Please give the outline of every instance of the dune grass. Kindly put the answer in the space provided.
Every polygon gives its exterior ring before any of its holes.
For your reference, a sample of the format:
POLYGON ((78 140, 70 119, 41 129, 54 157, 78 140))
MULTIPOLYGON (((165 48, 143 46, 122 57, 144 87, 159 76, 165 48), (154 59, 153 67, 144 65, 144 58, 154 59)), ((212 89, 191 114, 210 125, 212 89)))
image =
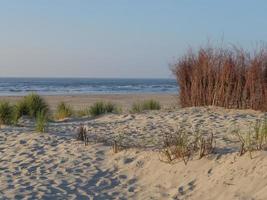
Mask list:
POLYGON ((130 111, 132 113, 138 113, 148 110, 160 110, 161 108, 161 106, 159 102, 155 100, 151 99, 149 100, 147 100, 140 102, 133 103, 132 107, 130 111))
POLYGON ((91 116, 97 116, 108 113, 117 113, 118 111, 117 106, 114 104, 110 102, 105 102, 99 101, 101 102, 97 102, 93 104, 93 105, 89 107, 88 112, 91 116))
POLYGON ((252 158, 252 152, 255 151, 267 150, 267 117, 265 117, 265 119, 261 121, 257 121, 255 124, 250 126, 248 131, 246 132, 241 132, 239 128, 237 127, 232 131, 234 132, 232 132, 239 142, 240 146, 239 153, 240 156, 244 155, 247 152, 249 152, 250 158, 252 158))
POLYGON ((160 104, 159 102, 152 99, 151 100, 147 100, 143 102, 143 109, 146 110, 160 110, 161 108, 160 104))
POLYGON ((105 105, 105 112, 108 113, 114 113, 118 112, 118 110, 117 106, 113 103, 110 102, 106 102, 105 105))
MULTIPOLYGON (((36 128, 39 132, 43 132, 49 118, 50 114, 49 106, 42 97, 36 94, 32 93, 19 100, 15 105, 11 105, 7 102, 0 102, 0 124, 17 124, 18 120, 23 116, 28 116, 31 118, 36 120, 36 128)), ((59 120, 62 119, 73 116, 81 117, 86 116, 97 116, 102 114, 111 113, 117 113, 121 111, 118 106, 113 103, 109 102, 104 102, 100 101, 95 103, 88 108, 83 109, 75 112, 71 107, 64 102, 59 103, 54 114, 54 118, 59 120)))
POLYGON ((76 115, 74 116, 81 117, 85 117, 90 115, 88 109, 86 108, 78 110, 74 113, 76 115))
POLYGON ((9 125, 13 123, 14 117, 14 108, 13 106, 9 104, 10 103, 6 101, 2 101, 1 103, 0 101, 0 126, 1 124, 8 125, 9 125))
POLYGON ((92 116, 97 116, 105 113, 105 106, 104 102, 97 102, 95 103, 91 106, 89 108, 89 114, 92 116))
POLYGON ((28 108, 26 102, 27 101, 22 100, 20 101, 19 101, 15 104, 14 108, 15 112, 14 116, 15 114, 14 118, 15 116, 15 122, 17 122, 21 116, 23 116, 28 114, 28 108))
POLYGON ((37 114, 38 115, 41 113, 43 113, 43 115, 47 115, 49 110, 49 108, 47 104, 44 99, 40 96, 36 94, 32 93, 24 98, 25 103, 27 108, 28 115, 33 118, 37 118, 37 114))
POLYGON ((26 96, 15 104, 16 105, 11 105, 7 102, 1 102, 0 105, 0 120, 2 124, 12 124, 16 125, 19 119, 23 116, 28 116, 32 118, 36 119, 36 126, 40 127, 42 128, 36 128, 40 131, 45 129, 41 127, 45 124, 44 115, 47 122, 47 120, 49 111, 49 107, 48 106, 42 97, 36 94, 32 93, 27 96, 26 96))
MULTIPOLYGON (((165 137, 163 141, 164 145, 163 149, 161 150, 160 154, 163 155, 163 159, 160 159, 161 161, 169 163, 173 162, 175 160, 183 160, 184 164, 187 165, 188 161, 194 156, 198 154, 199 159, 203 158, 203 157, 213 153, 216 144, 214 136, 211 130, 210 133, 204 136, 203 131, 192 129, 192 131, 190 131, 180 128, 178 128, 175 132, 167 133, 166 132, 165 137)), ((204 132, 206 133, 206 129, 204 132)))
POLYGON ((42 110, 38 112, 37 111, 36 118, 35 130, 42 133, 46 131, 48 123, 48 120, 45 110, 42 110))
POLYGON ((68 105, 64 102, 60 102, 57 107, 55 115, 54 115, 56 119, 61 120, 59 119, 64 119, 72 116, 73 114, 73 110, 70 105, 68 105))
POLYGON ((143 111, 142 103, 138 102, 136 102, 132 104, 132 107, 130 111, 132 113, 139 113, 143 111))
POLYGON ((32 93, 26 96, 15 105, 16 111, 16 117, 19 118, 24 115, 26 115, 32 118, 36 118, 38 113, 41 112, 42 112, 46 115, 48 114, 49 110, 49 108, 47 104, 44 99, 40 96, 34 93, 32 93))

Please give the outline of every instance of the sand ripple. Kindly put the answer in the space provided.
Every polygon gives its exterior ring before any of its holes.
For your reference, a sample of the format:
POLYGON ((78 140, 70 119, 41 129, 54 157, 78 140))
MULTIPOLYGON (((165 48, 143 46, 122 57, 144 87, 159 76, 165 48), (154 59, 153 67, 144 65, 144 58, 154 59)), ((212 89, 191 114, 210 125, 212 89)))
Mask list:
POLYGON ((259 112, 227 110, 207 107, 208 108, 192 108, 168 111, 159 111, 137 114, 106 115, 95 119, 73 119, 63 122, 51 123, 48 133, 35 133, 33 124, 25 122, 24 127, 5 127, 0 130, 0 199, 132 199, 266 199, 267 171, 266 157, 264 153, 255 155, 253 162, 246 156, 239 158, 235 153, 237 146, 229 131, 229 127, 236 123, 244 131, 258 119, 262 119, 264 114, 259 112), (221 155, 216 154, 212 157, 192 161, 185 167, 183 163, 179 162, 174 165, 170 165, 160 162, 158 155, 154 150, 161 146, 164 133, 176 130, 178 125, 189 129, 193 126, 208 131, 214 132, 221 155), (135 148, 114 155, 110 147, 100 144, 91 144, 99 141, 109 145, 117 137, 122 137, 122 144, 135 148), (74 138, 76 129, 81 124, 87 127, 91 145, 85 146, 74 138), (140 150, 145 147, 146 151, 140 150))

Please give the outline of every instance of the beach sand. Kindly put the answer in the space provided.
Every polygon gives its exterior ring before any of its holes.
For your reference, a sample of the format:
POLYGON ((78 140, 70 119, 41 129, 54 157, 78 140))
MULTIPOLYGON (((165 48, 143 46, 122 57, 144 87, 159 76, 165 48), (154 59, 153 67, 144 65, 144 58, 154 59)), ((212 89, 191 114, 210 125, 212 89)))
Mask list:
MULTIPOLYGON (((154 99, 158 101, 165 107, 171 107, 176 106, 178 105, 178 101, 177 94, 146 94, 139 93, 135 94, 103 94, 81 95, 59 95, 43 96, 51 108, 53 110, 54 110, 58 103, 63 101, 67 103, 72 105, 75 109, 82 109, 89 106, 98 101, 109 101, 117 104, 121 106, 125 109, 129 109, 134 102, 152 99, 154 99)), ((17 101, 23 97, 20 96, 0 96, 0 101, 2 100, 6 100, 12 103, 16 102, 17 101)))
MULTIPOLYGON (((195 107, 193 108, 177 108, 133 114, 126 113, 105 115, 95 118, 70 119, 60 122, 51 122, 47 133, 36 133, 31 121, 24 121, 23 126, 19 127, 4 126, 0 131, 0 199, 128 199, 191 199, 195 200, 234 199, 267 199, 267 152, 253 152, 251 159, 247 153, 243 157, 238 156, 239 144, 236 138, 230 133, 233 126, 239 127, 243 131, 248 130, 252 123, 264 118, 265 113, 249 110, 233 110, 214 107, 195 107), (216 141, 216 147, 214 153, 201 159, 195 157, 185 165, 181 160, 170 164, 161 161, 160 147, 162 147, 164 134, 169 131, 174 132, 179 127, 189 129, 193 127, 200 129, 207 133, 213 133, 216 141), (75 139, 77 128, 82 124, 88 129, 89 144, 87 145, 75 139), (121 138, 121 145, 129 147, 117 153, 113 153, 111 145, 114 138, 121 138)), ((89 102, 90 97, 48 97, 50 105, 62 99, 74 102, 74 98, 81 98, 75 106, 79 106, 85 102, 89 102)), ((123 101, 123 98, 113 96, 112 100, 123 101)), ((133 97, 128 96, 124 99, 133 101, 133 97)), ((163 102, 166 97, 156 98, 163 102)), ((123 105, 130 105, 128 101, 123 105)))

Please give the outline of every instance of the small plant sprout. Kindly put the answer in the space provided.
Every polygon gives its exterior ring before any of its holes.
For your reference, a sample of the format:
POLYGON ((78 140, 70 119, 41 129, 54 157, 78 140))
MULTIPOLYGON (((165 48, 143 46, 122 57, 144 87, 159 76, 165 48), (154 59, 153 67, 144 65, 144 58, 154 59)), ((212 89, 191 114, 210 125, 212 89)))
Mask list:
POLYGON ((123 136, 123 134, 119 134, 114 140, 112 146, 113 153, 117 153, 123 150, 124 148, 122 144, 123 136))
POLYGON ((77 128, 77 132, 76 139, 84 142, 86 146, 87 144, 88 146, 88 141, 87 130, 85 126, 84 125, 80 125, 78 129, 77 128))

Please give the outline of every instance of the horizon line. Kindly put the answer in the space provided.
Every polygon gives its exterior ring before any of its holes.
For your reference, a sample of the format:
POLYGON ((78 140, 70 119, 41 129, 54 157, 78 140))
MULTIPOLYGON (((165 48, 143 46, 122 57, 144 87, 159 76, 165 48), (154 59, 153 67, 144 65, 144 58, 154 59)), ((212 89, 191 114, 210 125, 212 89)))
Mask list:
POLYGON ((30 76, 20 76, 22 77, 16 76, 0 76, 0 78, 24 78, 41 79, 54 79, 52 78, 59 79, 69 79, 67 78, 72 79, 175 79, 175 77, 171 78, 172 77, 166 78, 168 77, 163 78, 165 77, 128 77, 124 78, 118 77, 67 77, 69 76, 63 77, 46 77, 30 76))

